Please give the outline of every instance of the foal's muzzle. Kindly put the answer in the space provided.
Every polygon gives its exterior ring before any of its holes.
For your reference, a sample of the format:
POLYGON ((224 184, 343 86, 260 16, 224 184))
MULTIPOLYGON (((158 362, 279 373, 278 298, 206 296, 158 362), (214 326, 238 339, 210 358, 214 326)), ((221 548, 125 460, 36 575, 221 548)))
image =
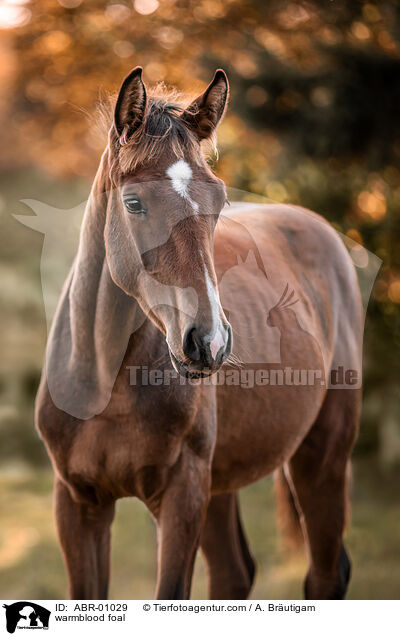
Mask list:
POLYGON ((198 378, 204 377, 215 373, 221 366, 231 353, 232 347, 232 332, 230 324, 221 324, 215 334, 212 335, 203 333, 200 326, 193 322, 186 330, 182 342, 183 359, 179 359, 170 351, 171 359, 176 370, 185 377, 198 378))

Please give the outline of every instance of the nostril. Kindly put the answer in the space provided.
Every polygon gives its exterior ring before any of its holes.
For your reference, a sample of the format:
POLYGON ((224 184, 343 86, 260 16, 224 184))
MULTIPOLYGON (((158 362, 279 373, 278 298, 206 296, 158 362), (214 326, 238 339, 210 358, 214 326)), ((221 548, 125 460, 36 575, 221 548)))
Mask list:
POLYGON ((232 332, 231 327, 229 324, 226 328, 226 334, 224 340, 226 339, 226 344, 221 347, 218 352, 217 356, 215 357, 215 361, 219 364, 221 364, 228 358, 232 351, 232 332))
POLYGON ((200 360, 200 352, 198 344, 196 340, 196 326, 190 326, 186 331, 183 338, 182 348, 184 353, 189 359, 194 360, 200 360))
POLYGON ((230 324, 228 324, 228 328, 227 329, 228 333, 227 342, 225 350, 225 356, 226 358, 231 354, 232 350, 232 329, 230 324))

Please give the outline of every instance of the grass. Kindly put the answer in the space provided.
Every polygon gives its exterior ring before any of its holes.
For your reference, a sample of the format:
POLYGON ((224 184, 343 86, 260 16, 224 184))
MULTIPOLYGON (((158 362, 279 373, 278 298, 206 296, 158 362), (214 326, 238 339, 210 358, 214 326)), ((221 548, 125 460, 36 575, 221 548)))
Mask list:
MULTIPOLYGON (((22 463, 4 468, 0 476, 0 504, 3 516, 0 533, 0 599, 41 599, 66 598, 66 578, 53 522, 52 501, 52 476, 49 470, 33 469, 22 463)), ((353 518, 347 541, 353 564, 353 575, 349 591, 349 599, 400 599, 400 546, 398 540, 398 529, 400 525, 400 509, 391 477, 381 473, 375 461, 362 461, 356 462, 353 495, 353 518)), ((256 581, 252 596, 261 599, 301 598, 306 562, 303 555, 295 559, 287 557, 281 547, 276 529, 274 496, 271 479, 266 479, 244 490, 241 495, 242 513, 250 543, 258 568, 256 581)), ((110 598, 149 598, 153 597, 156 574, 156 536, 154 524, 145 508, 138 500, 119 501, 113 532, 112 578, 110 598)), ((200 554, 197 558, 192 597, 197 599, 206 598, 206 578, 200 554)))

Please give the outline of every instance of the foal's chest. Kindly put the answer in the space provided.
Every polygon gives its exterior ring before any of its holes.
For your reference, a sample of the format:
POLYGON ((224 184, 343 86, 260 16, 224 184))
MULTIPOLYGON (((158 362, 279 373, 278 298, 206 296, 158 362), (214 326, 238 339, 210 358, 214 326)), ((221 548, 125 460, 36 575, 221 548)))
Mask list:
POLYGON ((111 497, 138 496, 149 505, 165 487, 170 470, 178 461, 183 445, 193 438, 199 446, 213 444, 211 427, 199 425, 199 410, 209 411, 208 401, 200 398, 198 387, 176 383, 164 383, 154 382, 143 372, 132 375, 132 366, 149 369, 149 363, 141 365, 132 365, 128 359, 119 372, 110 401, 103 413, 79 425, 68 460, 68 474, 77 476, 80 481, 94 484, 97 489, 111 497))

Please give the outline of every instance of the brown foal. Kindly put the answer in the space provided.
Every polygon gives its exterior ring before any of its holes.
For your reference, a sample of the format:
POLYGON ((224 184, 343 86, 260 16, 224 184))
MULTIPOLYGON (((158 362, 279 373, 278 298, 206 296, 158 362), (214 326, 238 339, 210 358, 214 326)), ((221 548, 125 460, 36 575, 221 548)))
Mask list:
POLYGON ((72 598, 106 598, 110 571, 110 533, 116 499, 128 496, 140 497, 154 517, 158 530, 158 562, 157 599, 189 599, 193 565, 199 545, 207 563, 211 598, 246 598, 251 590, 255 569, 240 519, 237 490, 276 471, 280 506, 300 528, 309 553, 309 567, 305 584, 306 598, 344 598, 351 568, 342 540, 348 502, 347 485, 350 453, 357 433, 360 401, 359 381, 351 386, 333 386, 328 379, 334 368, 360 369, 363 313, 353 265, 338 236, 322 218, 298 207, 281 205, 234 204, 225 208, 226 194, 223 182, 214 176, 202 155, 201 142, 212 139, 227 106, 228 84, 225 73, 219 69, 204 93, 186 105, 166 94, 147 92, 138 67, 124 80, 115 106, 106 147, 87 204, 77 256, 63 290, 49 338, 45 367, 36 402, 37 425, 54 466, 56 520, 72 598), (251 370, 257 380, 250 386, 235 383, 235 373, 248 377, 251 370), (225 381, 212 381, 226 370, 225 381), (150 382, 148 370, 157 370, 150 382))

